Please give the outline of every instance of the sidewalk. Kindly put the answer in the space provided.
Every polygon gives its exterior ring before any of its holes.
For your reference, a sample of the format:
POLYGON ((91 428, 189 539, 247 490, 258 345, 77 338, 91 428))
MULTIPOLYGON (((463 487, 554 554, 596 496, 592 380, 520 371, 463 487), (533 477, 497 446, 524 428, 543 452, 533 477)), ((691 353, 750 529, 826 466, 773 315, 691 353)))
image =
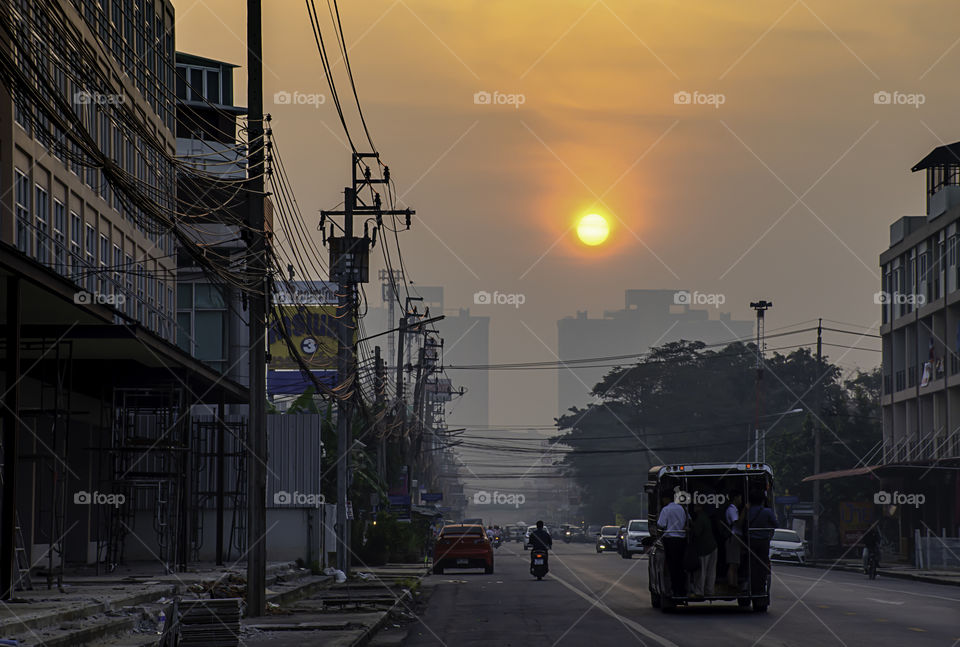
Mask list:
MULTIPOLYGON (((0 638, 16 639, 23 645, 70 646, 88 644, 103 644, 112 639, 119 639, 130 645, 153 645, 158 641, 157 620, 162 610, 170 614, 169 606, 175 596, 195 598, 213 589, 216 597, 242 597, 245 589, 245 564, 226 568, 204 563, 192 566, 190 572, 170 574, 150 574, 156 567, 133 564, 110 574, 88 575, 85 570, 65 576, 63 590, 47 589, 45 578, 33 577, 33 590, 16 591, 14 601, 0 604, 0 638)), ((330 576, 315 576, 291 562, 276 562, 267 566, 267 600, 275 604, 285 604, 315 593, 334 581, 330 576)))
POLYGON ((408 615, 406 610, 418 593, 420 581, 429 571, 423 564, 390 564, 382 567, 354 569, 350 579, 343 583, 335 583, 314 594, 291 605, 277 609, 267 617, 243 619, 241 625, 242 644, 246 647, 290 647, 307 644, 322 644, 328 647, 359 647, 370 642, 375 634, 389 624, 396 625, 408 615))
MULTIPOLYGON (((896 564, 882 565, 878 570, 878 579, 884 577, 906 579, 922 582, 936 584, 960 586, 960 570, 940 570, 916 569, 912 565, 895 563, 896 564)), ((828 568, 834 570, 852 572, 863 574, 862 559, 844 559, 840 560, 815 562, 811 560, 806 561, 806 566, 817 568, 828 568)))

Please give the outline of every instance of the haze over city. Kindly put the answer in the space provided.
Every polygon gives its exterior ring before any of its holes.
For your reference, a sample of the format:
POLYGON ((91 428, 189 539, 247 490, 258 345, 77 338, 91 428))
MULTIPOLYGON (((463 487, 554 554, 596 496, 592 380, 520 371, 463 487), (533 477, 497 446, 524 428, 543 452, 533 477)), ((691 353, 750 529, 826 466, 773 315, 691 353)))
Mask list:
POLYGON ((960 246, 959 5, 941 0, 745 0, 741 2, 645 0, 21 0, 0 5, 0 644, 171 647, 606 645, 958 646, 960 563, 960 246))
MULTIPOLYGON (((960 9, 935 3, 711 3, 605 2, 374 2, 341 6, 345 36, 375 143, 388 156, 403 203, 414 205, 425 236, 410 237, 407 270, 415 282, 444 285, 446 306, 492 316, 490 362, 554 360, 557 319, 586 309, 592 317, 622 307, 625 288, 666 288, 725 294, 722 309, 741 319, 751 318, 750 300, 771 299, 770 329, 822 317, 872 327, 877 326, 878 253, 886 248, 888 224, 902 215, 923 214, 923 178, 908 171, 928 150, 952 139, 958 51, 948 17, 960 9), (608 217, 612 229, 606 243, 593 248, 579 242, 572 227, 579 217, 593 211, 608 217), (479 290, 526 295, 523 306, 476 306, 472 295, 479 290), (923 105, 874 103, 875 92, 923 93, 923 105), (476 104, 476 92, 524 95, 523 104, 476 104), (676 93, 720 94, 722 103, 675 104, 676 93), (438 246, 440 262, 426 251, 438 246)), ((275 137, 289 160, 301 207, 306 215, 338 203, 349 168, 347 149, 300 2, 271 3, 264 14, 265 110, 275 115, 275 137), (323 104, 274 104, 270 98, 277 92, 325 95, 323 104)), ((232 1, 176 1, 181 50, 244 64, 244 17, 232 1)), ((542 425, 556 415, 556 374, 531 371, 492 375, 490 423, 542 425)), ((880 353, 838 350, 827 353, 848 369, 877 366, 880 353)), ((332 55, 336 75, 345 72, 332 55)))

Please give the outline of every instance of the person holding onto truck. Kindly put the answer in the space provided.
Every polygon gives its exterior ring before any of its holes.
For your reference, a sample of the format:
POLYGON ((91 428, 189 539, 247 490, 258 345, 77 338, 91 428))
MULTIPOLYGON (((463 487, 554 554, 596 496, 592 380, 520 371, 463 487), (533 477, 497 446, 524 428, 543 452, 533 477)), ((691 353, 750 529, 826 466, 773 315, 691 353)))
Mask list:
POLYGON ((743 512, 745 535, 748 544, 750 584, 750 592, 754 594, 764 592, 767 576, 769 572, 769 554, 770 544, 774 531, 778 526, 778 521, 773 510, 765 505, 765 493, 758 489, 754 489, 749 492, 748 503, 743 512))
POLYGON ((725 513, 726 529, 730 532, 725 542, 725 555, 727 566, 727 587, 729 593, 735 593, 739 590, 738 579, 738 573, 741 560, 741 552, 744 545, 742 527, 740 520, 740 508, 742 504, 742 493, 733 490, 728 498, 730 502, 725 513))
POLYGON ((672 597, 685 597, 687 576, 684 567, 684 556, 687 539, 687 529, 689 522, 689 516, 683 506, 676 502, 672 495, 665 493, 662 498, 662 506, 657 521, 657 527, 661 533, 665 554, 665 560, 670 576, 672 597))
POLYGON ((690 580, 691 598, 701 598, 714 594, 714 586, 716 577, 717 557, 718 550, 709 513, 703 504, 695 503, 693 507, 694 511, 693 517, 690 527, 690 541, 694 542, 699 560, 700 566, 698 571, 691 573, 690 580))

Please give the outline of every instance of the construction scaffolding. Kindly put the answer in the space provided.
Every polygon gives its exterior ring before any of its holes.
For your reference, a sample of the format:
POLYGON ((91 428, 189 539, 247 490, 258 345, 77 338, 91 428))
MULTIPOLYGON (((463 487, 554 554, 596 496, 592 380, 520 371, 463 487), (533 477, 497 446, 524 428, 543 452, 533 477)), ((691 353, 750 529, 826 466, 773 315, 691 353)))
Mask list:
MULTIPOLYGON (((36 488, 35 495, 28 500, 27 531, 25 540, 19 509, 16 513, 16 531, 15 590, 33 589, 30 569, 46 565, 47 589, 53 588, 54 583, 62 590, 63 580, 65 523, 69 469, 65 460, 69 449, 73 356, 74 342, 58 339, 42 339, 21 342, 21 353, 37 358, 30 373, 29 382, 37 384, 30 402, 35 406, 21 408, 19 415, 24 425, 31 430, 31 435, 23 437, 18 458, 29 465, 36 488), (32 555, 35 546, 46 546, 41 555, 32 555)), ((18 509, 24 504, 22 497, 18 502, 18 509)))
POLYGON ((222 529, 224 510, 228 505, 231 510, 231 524, 226 556, 228 562, 234 549, 243 554, 246 538, 246 455, 245 442, 247 427, 246 418, 235 416, 224 419, 219 416, 195 417, 192 424, 191 455, 191 504, 189 508, 190 524, 191 558, 198 561, 205 539, 205 511, 216 510, 217 547, 216 552, 218 563, 222 563, 223 554, 222 529))
MULTIPOLYGON (((124 561, 127 538, 132 535, 141 547, 163 564, 165 571, 169 573, 184 569, 188 558, 186 504, 188 500, 188 477, 190 439, 189 411, 182 388, 171 386, 163 388, 114 388, 113 393, 113 421, 110 452, 111 475, 101 486, 108 492, 125 497, 125 505, 108 506, 108 532, 105 544, 107 569, 112 571, 124 561), (150 512, 152 521, 152 541, 137 529, 138 520, 144 524, 144 512, 150 512)), ((98 565, 99 561, 101 540, 98 544, 98 565)))

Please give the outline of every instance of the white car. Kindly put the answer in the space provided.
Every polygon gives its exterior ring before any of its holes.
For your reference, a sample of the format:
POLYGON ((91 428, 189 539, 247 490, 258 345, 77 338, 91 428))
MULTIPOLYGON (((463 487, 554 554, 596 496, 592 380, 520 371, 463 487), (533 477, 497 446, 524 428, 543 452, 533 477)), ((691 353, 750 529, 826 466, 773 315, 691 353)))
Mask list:
POLYGON ((633 519, 628 522, 627 529, 621 556, 626 559, 630 559, 635 554, 642 554, 647 550, 641 543, 643 538, 651 536, 648 529, 648 520, 644 519, 633 519))
POLYGON ((787 529, 776 529, 770 543, 769 554, 770 560, 781 561, 793 561, 799 564, 804 564, 806 555, 806 545, 797 532, 787 529))
MULTIPOLYGON (((530 536, 533 531, 537 529, 537 525, 528 526, 528 527, 524 537, 524 543, 523 547, 525 551, 526 550, 532 548, 530 541, 530 536)), ((544 530, 551 534, 548 527, 544 524, 544 530)))

